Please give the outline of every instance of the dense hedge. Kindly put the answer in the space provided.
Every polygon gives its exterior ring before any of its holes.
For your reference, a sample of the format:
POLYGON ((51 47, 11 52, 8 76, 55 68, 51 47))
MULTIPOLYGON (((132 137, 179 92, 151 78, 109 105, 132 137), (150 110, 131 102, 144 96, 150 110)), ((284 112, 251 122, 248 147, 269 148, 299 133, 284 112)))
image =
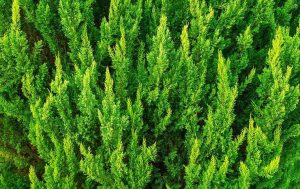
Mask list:
POLYGON ((300 188, 300 112, 299 98, 300 68, 300 0, 105 0, 0 0, 0 184, 0 188, 47 188, 51 189, 88 188, 284 188, 300 188))

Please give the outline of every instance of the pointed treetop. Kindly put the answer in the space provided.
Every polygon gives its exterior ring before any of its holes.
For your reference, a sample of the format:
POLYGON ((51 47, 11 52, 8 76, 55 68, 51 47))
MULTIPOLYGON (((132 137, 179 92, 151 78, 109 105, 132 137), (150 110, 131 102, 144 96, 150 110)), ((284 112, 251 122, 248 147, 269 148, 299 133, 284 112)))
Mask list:
POLYGON ((123 26, 120 28, 121 34, 121 38, 119 44, 121 49, 124 56, 126 56, 126 35, 124 27, 123 26))
POLYGON ((60 82, 62 81, 62 73, 63 75, 62 71, 63 73, 61 62, 60 56, 59 55, 57 56, 56 57, 55 63, 56 69, 55 81, 60 82))
POLYGON ((12 6, 12 25, 13 27, 17 27, 19 25, 20 19, 20 11, 19 0, 14 0, 12 6))
POLYGON ((105 88, 105 92, 108 94, 112 94, 113 92, 113 80, 110 73, 108 66, 106 69, 106 73, 105 88))
POLYGON ((50 87, 51 85, 51 91, 58 94, 64 94, 68 86, 69 81, 63 79, 63 74, 64 74, 61 62, 60 56, 58 54, 55 61, 56 69, 55 79, 51 82, 50 87))
POLYGON ((181 40, 183 51, 184 56, 187 57, 188 57, 189 53, 190 45, 188 35, 188 25, 185 25, 182 32, 181 36, 181 40))
POLYGON ((276 32, 275 38, 272 42, 272 48, 268 53, 268 59, 269 57, 268 63, 271 69, 274 79, 276 80, 278 77, 280 67, 278 67, 279 61, 280 61, 280 57, 282 49, 283 41, 283 36, 282 29, 283 28, 279 27, 276 32))
POLYGON ((226 83, 227 85, 228 81, 228 67, 227 67, 225 58, 223 56, 221 51, 219 51, 218 54, 218 74, 220 79, 220 83, 226 83))
POLYGON ((90 41, 88 36, 87 25, 85 24, 83 28, 83 30, 81 36, 82 43, 81 44, 80 50, 78 54, 78 57, 81 63, 81 68, 84 72, 95 60, 94 59, 93 53, 93 50, 91 46, 90 41))
POLYGON ((237 41, 240 47, 241 48, 243 48, 240 50, 244 50, 249 48, 252 47, 253 39, 252 30, 251 32, 251 28, 249 25, 244 32, 244 33, 237 37, 237 41))
POLYGON ((157 35, 159 36, 161 34, 165 34, 165 33, 167 30, 167 17, 164 15, 163 14, 160 18, 160 24, 157 31, 157 35))

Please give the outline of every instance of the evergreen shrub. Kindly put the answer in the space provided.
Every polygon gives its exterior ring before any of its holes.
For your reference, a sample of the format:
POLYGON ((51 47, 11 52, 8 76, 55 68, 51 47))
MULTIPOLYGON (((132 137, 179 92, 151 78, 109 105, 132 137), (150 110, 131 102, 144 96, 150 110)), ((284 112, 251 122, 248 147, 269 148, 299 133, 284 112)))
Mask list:
POLYGON ((7 0, 0 0, 0 189, 17 188, 47 189, 100 188, 185 188, 189 189, 198 188, 300 188, 300 107, 299 103, 300 65, 300 0, 7 0))

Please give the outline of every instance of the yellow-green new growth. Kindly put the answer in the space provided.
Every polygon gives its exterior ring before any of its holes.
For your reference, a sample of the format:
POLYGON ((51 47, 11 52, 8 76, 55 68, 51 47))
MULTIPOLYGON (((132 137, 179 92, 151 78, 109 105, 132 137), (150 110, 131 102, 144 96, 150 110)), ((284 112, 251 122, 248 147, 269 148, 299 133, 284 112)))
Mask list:
POLYGON ((20 9, 19 0, 13 0, 12 9, 12 28, 16 28, 15 29, 19 28, 20 24, 20 9))

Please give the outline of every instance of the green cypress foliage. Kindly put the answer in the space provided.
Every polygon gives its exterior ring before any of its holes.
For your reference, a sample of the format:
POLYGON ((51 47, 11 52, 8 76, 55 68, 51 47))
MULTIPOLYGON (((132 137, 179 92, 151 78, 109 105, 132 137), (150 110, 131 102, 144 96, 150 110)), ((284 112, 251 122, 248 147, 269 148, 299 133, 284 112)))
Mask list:
POLYGON ((0 188, 30 188, 34 189, 79 188, 185 188, 189 189, 198 188, 300 188, 300 88, 300 2, 296 0, 234 0, 230 1, 204 0, 114 0, 108 1, 86 0, 0 0, 0 188))
POLYGON ((162 132, 166 130, 166 126, 169 124, 170 120, 171 112, 171 108, 168 99, 171 85, 168 76, 168 69, 170 69, 170 62, 175 54, 174 55, 173 44, 171 38, 170 33, 167 27, 167 20, 166 16, 162 15, 160 19, 160 24, 158 27, 156 36, 153 37, 153 43, 150 51, 147 55, 147 68, 149 76, 149 80, 147 84, 148 92, 148 96, 147 100, 149 105, 156 106, 151 113, 153 115, 154 133, 156 137, 162 134, 162 132))

